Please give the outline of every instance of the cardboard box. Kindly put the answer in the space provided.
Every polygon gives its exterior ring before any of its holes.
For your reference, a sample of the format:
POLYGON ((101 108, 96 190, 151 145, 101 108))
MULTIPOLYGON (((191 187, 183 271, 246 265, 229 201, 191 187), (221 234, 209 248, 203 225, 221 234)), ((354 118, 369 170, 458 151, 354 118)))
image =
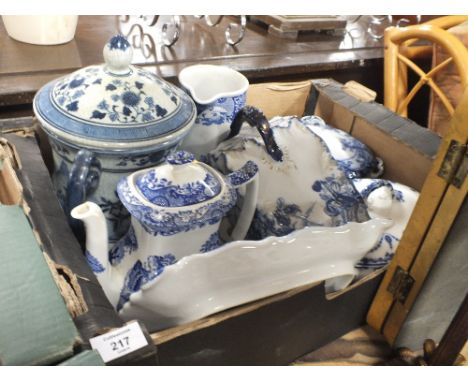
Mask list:
MULTIPOLYGON (((365 323, 367 313, 385 271, 380 269, 340 292, 325 296, 324 282, 305 286, 225 311, 192 323, 150 334, 157 349, 158 363, 163 365, 281 365, 289 363, 365 323)), ((320 116, 332 125, 350 133, 368 145, 385 163, 384 178, 400 182, 421 190, 440 142, 438 136, 408 120, 397 116, 381 105, 361 100, 345 91, 342 85, 331 80, 324 79, 295 84, 267 84, 253 85, 248 96, 248 103, 262 107, 274 115, 290 115, 292 110, 320 116)), ((18 171, 20 180, 24 186, 24 198, 36 204, 31 211, 32 220, 55 262, 68 267, 78 280, 75 290, 76 295, 82 295, 87 308, 86 312, 74 316, 74 320, 85 340, 98 333, 123 324, 108 302, 87 265, 81 250, 73 238, 51 189, 51 182, 34 138, 10 136, 9 140, 14 144, 23 162, 27 160, 29 164, 18 171)))

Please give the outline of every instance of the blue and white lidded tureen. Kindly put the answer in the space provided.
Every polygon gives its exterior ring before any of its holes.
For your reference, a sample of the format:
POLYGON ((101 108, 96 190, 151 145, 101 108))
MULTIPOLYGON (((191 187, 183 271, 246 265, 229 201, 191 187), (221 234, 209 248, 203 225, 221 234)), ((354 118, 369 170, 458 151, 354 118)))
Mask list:
POLYGON ((351 222, 363 222, 369 219, 366 206, 362 197, 356 190, 344 171, 333 157, 324 141, 316 134, 299 118, 292 116, 276 117, 268 121, 261 111, 252 106, 245 106, 236 116, 231 128, 231 136, 206 155, 206 161, 223 172, 235 170, 246 160, 251 160, 259 166, 259 194, 253 221, 247 235, 248 239, 260 240, 270 236, 283 236, 308 226, 339 226, 351 222))
POLYGON ((105 219, 101 209, 95 203, 86 202, 72 209, 72 217, 84 221, 86 228, 86 256, 91 267, 105 291, 110 301, 119 309, 127 302, 131 295, 160 275, 165 267, 188 255, 208 252, 220 246, 223 240, 242 240, 246 234, 254 214, 258 191, 258 168, 253 162, 247 161, 239 170, 224 176, 205 164, 194 160, 193 154, 183 151, 168 155, 166 163, 151 168, 137 171, 120 180, 117 187, 117 192, 121 201, 131 214, 131 225, 126 235, 111 248, 107 244, 105 219), (245 185, 245 197, 237 223, 233 231, 220 238, 220 227, 222 219, 236 203, 237 197, 236 189, 245 185))
POLYGON ((45 85, 36 95, 33 104, 35 114, 49 138, 52 148, 55 167, 53 179, 59 198, 66 212, 86 200, 94 201, 103 209, 107 219, 109 236, 111 243, 123 235, 128 227, 128 216, 115 195, 116 184, 120 178, 142 168, 153 166, 163 161, 166 155, 173 150, 189 131, 196 117, 196 108, 191 98, 182 91, 150 72, 131 64, 133 51, 128 41, 121 34, 111 38, 103 50, 105 64, 86 67, 45 85))

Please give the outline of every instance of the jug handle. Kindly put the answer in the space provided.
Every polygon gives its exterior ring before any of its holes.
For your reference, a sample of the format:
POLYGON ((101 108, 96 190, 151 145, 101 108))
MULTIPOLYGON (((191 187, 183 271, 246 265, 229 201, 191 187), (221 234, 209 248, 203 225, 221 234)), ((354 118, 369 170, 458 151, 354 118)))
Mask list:
POLYGON ((258 167, 253 161, 248 161, 245 165, 238 170, 231 173, 226 176, 228 184, 230 184, 233 188, 237 188, 246 185, 246 191, 241 210, 236 224, 231 234, 231 240, 235 241, 244 239, 247 233, 253 218, 256 208, 259 187, 258 180, 258 167))
POLYGON ((65 205, 67 216, 71 222, 72 228, 78 220, 70 219, 70 213, 73 208, 85 202, 87 198, 98 186, 100 178, 101 166, 100 162, 93 153, 85 149, 80 149, 76 156, 69 175, 66 192, 66 205, 65 205))
POLYGON ((265 144, 266 149, 269 155, 276 161, 282 161, 283 157, 283 153, 275 141, 269 122, 261 110, 252 106, 244 106, 236 115, 230 127, 230 133, 227 139, 230 139, 238 134, 244 122, 246 122, 251 126, 257 128, 265 144))

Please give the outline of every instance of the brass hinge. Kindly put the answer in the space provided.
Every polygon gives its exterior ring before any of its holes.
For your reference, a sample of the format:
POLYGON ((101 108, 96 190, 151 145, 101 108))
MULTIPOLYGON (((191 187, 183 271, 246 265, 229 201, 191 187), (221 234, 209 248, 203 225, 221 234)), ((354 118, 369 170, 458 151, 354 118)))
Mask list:
POLYGON ((468 172, 468 156, 467 145, 454 140, 452 140, 449 145, 449 147, 439 170, 438 175, 444 179, 449 183, 459 188, 461 187, 468 172))
POLYGON ((452 180, 452 184, 458 188, 460 188, 463 184, 468 173, 468 150, 466 150, 466 144, 465 146, 465 153, 461 162, 452 180))
POLYGON ((392 293, 394 300, 404 303, 415 281, 413 277, 409 275, 409 273, 399 266, 398 266, 393 275, 392 279, 389 284, 387 288, 388 292, 392 293))

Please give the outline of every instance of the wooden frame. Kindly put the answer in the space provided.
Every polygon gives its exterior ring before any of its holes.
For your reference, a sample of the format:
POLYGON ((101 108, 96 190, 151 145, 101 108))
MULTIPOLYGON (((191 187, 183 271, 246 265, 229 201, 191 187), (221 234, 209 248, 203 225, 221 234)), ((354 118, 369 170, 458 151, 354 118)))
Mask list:
POLYGON ((466 198, 468 184, 466 178, 468 125, 468 51, 462 42, 453 35, 445 30, 468 20, 468 16, 447 16, 432 20, 424 24, 403 28, 388 28, 385 33, 384 72, 384 102, 386 107, 403 116, 407 116, 408 105, 422 85, 429 85, 440 99, 452 118, 450 129, 442 141, 432 168, 426 179, 418 202, 392 262, 389 267, 368 314, 368 322, 375 329, 383 333, 390 344, 394 344, 401 328, 412 307, 435 260, 466 198), (464 93, 456 109, 433 80, 433 76, 452 62, 455 64, 464 93), (439 45, 447 52, 450 57, 426 73, 410 60, 433 54, 433 45, 413 46, 418 40, 426 40, 439 45), (406 296, 400 299, 389 290, 398 271, 412 286, 406 296), (408 67, 419 75, 420 79, 408 93, 408 67))

